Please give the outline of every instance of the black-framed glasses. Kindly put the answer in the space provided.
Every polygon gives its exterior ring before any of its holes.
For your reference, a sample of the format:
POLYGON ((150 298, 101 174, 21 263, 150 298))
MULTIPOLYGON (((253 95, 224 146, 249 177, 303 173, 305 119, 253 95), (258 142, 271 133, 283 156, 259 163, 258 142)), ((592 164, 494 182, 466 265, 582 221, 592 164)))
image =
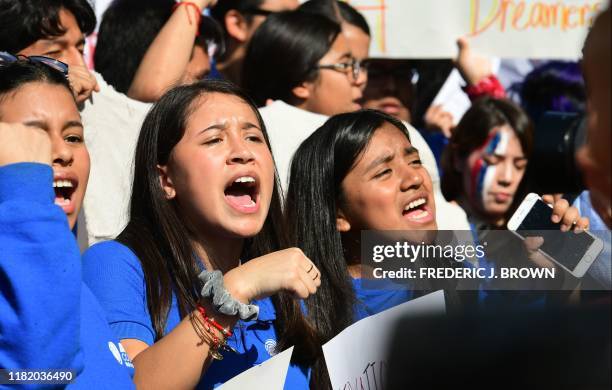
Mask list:
POLYGON ((314 67, 316 69, 328 69, 337 71, 343 73, 348 74, 352 79, 352 81, 358 81, 359 77, 362 72, 367 72, 367 62, 359 60, 355 58, 350 58, 348 61, 339 63, 331 64, 319 64, 314 67))
POLYGON ((6 52, 1 51, 0 54, 0 67, 4 64, 12 63, 18 61, 27 61, 33 63, 40 63, 45 65, 61 73, 66 77, 68 77, 68 72, 69 68, 68 64, 50 57, 40 56, 32 56, 18 55, 16 56, 6 52))

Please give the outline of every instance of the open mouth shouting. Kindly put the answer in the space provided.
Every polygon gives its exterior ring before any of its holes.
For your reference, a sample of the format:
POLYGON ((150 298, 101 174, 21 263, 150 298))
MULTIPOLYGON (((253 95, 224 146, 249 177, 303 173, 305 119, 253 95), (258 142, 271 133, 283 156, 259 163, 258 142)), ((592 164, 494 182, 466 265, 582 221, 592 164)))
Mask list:
POLYGON ((56 173, 54 176, 53 186, 55 194, 55 198, 54 203, 62 208, 66 214, 71 214, 75 212, 76 208, 76 204, 74 196, 79 184, 76 176, 66 173, 56 173))
POLYGON ((404 206, 402 212, 402 216, 412 222, 421 224, 425 224, 433 221, 434 217, 431 207, 428 205, 429 199, 428 195, 425 193, 421 193, 410 198, 408 202, 404 206))
POLYGON ((260 204, 260 200, 259 181, 257 176, 251 173, 236 175, 226 186, 224 193, 226 202, 236 211, 247 214, 255 213, 259 210, 260 204))

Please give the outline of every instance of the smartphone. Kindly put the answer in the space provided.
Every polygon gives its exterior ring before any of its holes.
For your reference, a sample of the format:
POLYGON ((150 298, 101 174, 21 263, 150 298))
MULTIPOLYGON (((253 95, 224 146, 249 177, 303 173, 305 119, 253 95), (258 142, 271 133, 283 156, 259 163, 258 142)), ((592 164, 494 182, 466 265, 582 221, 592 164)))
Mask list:
POLYGON ((560 232, 560 223, 553 223, 551 219, 552 213, 552 206, 546 203, 536 193, 530 193, 523 201, 508 223, 508 229, 523 239, 533 236, 539 236, 544 239, 544 243, 539 249, 544 255, 576 277, 581 278, 585 273, 603 249, 603 241, 587 231, 576 233, 571 231, 567 232, 560 232))

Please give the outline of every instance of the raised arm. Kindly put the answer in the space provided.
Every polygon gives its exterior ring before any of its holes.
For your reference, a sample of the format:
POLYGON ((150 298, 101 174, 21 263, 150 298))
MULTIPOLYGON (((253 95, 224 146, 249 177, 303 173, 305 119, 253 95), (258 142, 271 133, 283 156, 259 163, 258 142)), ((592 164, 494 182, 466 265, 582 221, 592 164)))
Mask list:
POLYGON ((466 38, 460 38, 457 42, 459 52, 457 57, 454 62, 456 67, 467 84, 464 90, 472 102, 473 101, 484 96, 490 96, 494 98, 503 98, 506 94, 504 88, 493 72, 490 58, 479 53, 472 49, 466 38))
POLYGON ((128 96, 134 99, 145 102, 153 102, 158 100, 166 90, 181 81, 192 55, 199 26, 200 15, 196 7, 200 10, 213 6, 217 0, 193 0, 180 3, 175 9, 171 16, 150 45, 138 68, 128 92, 128 96))

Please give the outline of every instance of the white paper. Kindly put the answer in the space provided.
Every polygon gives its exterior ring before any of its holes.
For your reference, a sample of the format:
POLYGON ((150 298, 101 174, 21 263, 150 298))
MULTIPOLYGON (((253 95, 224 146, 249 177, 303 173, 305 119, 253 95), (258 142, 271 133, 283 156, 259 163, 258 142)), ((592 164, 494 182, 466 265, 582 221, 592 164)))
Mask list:
POLYGON ((467 110, 472 105, 466 93, 464 93, 461 87, 465 83, 457 69, 453 69, 445 82, 434 99, 431 105, 442 105, 443 110, 450 113, 453 117, 453 125, 456 125, 467 110))
POLYGON ((595 15, 605 7, 609 0, 347 0, 366 17, 372 34, 370 56, 396 58, 454 58, 457 52, 456 39, 462 36, 469 36, 474 47, 489 55, 507 58, 551 58, 576 59, 580 57, 584 39, 595 15))
MULTIPOLYGON (((442 105, 443 110, 450 113, 453 117, 453 125, 456 126, 466 111, 471 107, 471 102, 467 95, 462 89, 462 87, 465 83, 462 77, 457 69, 453 69, 443 85, 434 99, 431 105, 442 105)), ((491 69, 494 74, 497 74, 499 70, 501 62, 499 58, 491 58, 491 69)))
POLYGON ((260 365, 253 367, 228 381, 218 388, 224 390, 282 390, 284 386, 286 376, 294 347, 291 347, 286 350, 274 356, 260 365))
POLYGON ((366 318, 350 326, 323 346, 324 355, 333 389, 382 389, 381 384, 384 377, 384 369, 388 351, 386 349, 398 319, 408 316, 420 316, 430 314, 445 314, 445 303, 443 291, 438 291, 402 304, 375 315, 366 318))

